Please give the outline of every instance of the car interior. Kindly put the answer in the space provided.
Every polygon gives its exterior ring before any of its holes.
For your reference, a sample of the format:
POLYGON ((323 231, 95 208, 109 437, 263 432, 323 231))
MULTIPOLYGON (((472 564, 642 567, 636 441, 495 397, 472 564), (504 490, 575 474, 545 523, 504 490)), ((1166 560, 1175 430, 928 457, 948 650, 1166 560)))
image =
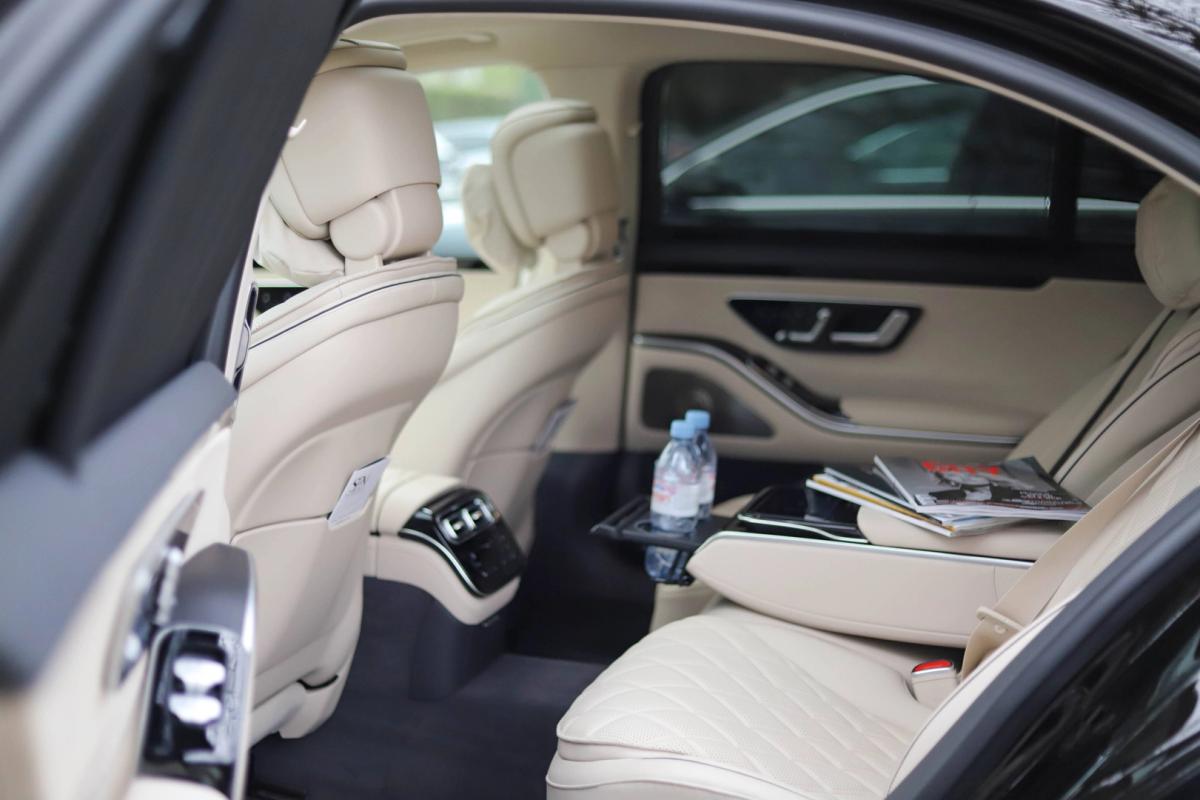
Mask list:
MULTIPOLYGON (((30 694, 0 698, 0 795, 16 797, 260 798, 879 798, 905 795, 1082 605, 1200 482, 1200 194, 1195 181, 1079 115, 945 65, 821 36, 664 17, 427 10, 364 17, 338 33, 296 95, 277 99, 289 121, 227 287, 229 342, 218 347, 229 413, 196 432, 166 484, 147 494, 127 543, 102 569, 30 694), (941 536, 885 513, 836 500, 816 518, 806 479, 829 465, 869 464, 876 455, 981 463, 1033 457, 1055 482, 1091 507, 1077 523, 1025 520, 973 535, 941 536), (647 576, 630 509, 643 510, 672 420, 707 410, 719 463, 712 515, 659 582, 647 576), (76 681, 79 664, 103 663, 104 683, 76 681), (138 598, 175 594, 164 612, 138 598)), ((1021 786, 1041 773, 1014 767, 972 794, 1021 786)), ((167 445, 146 439, 142 459, 167 445)))

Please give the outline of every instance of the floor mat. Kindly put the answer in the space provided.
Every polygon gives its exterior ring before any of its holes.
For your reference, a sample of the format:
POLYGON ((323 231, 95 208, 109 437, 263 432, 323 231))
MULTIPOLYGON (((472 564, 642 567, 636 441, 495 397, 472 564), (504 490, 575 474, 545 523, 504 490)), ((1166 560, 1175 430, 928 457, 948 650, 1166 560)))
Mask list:
POLYGON ((544 798, 544 775, 556 748, 555 725, 575 697, 600 673, 600 665, 506 654, 455 694, 438 702, 419 702, 380 687, 387 685, 354 664, 345 693, 334 716, 312 735, 294 741, 272 736, 254 747, 254 777, 260 781, 306 792, 309 800, 372 800, 383 798, 544 798))
POLYGON ((556 454, 552 456, 537 490, 536 535, 514 604, 509 649, 526 655, 603 663, 611 662, 648 632, 653 605, 654 584, 645 576, 643 547, 589 535, 589 529, 623 503, 614 485, 619 457, 613 454, 556 454))

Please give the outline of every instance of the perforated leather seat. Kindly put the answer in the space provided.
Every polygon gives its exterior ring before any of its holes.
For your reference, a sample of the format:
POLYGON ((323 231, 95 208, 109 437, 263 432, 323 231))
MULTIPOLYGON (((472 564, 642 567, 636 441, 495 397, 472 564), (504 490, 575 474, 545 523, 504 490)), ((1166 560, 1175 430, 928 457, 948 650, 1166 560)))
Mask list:
MULTIPOLYGON (((628 651, 583 692, 558 724, 559 745, 547 777, 549 798, 802 798, 809 800, 883 797, 919 762, 990 681, 1007 668, 1016 653, 1035 642, 1049 620, 1167 510, 1200 484, 1200 433, 1190 424, 1172 457, 1146 481, 1129 502, 1118 505, 1065 574, 1059 575, 1045 606, 1030 624, 988 655, 935 711, 917 702, 904 676, 920 658, 896 646, 818 632, 726 605, 664 627, 628 651)), ((1032 573, 1027 573, 1009 593, 1034 592, 1032 573)))
POLYGON ((451 350, 463 286, 452 261, 427 254, 441 230, 440 179, 431 119, 420 84, 406 72, 402 51, 388 45, 342 42, 332 51, 313 80, 268 187, 253 253, 258 264, 311 288, 261 315, 254 324, 234 429, 228 487, 234 543, 252 553, 256 569, 258 619, 253 729, 257 737, 278 729, 286 736, 299 736, 325 720, 341 693, 358 636, 368 508, 335 525, 328 518, 353 472, 384 457, 407 416, 439 377, 451 350))
POLYGON ((629 288, 627 273, 613 255, 618 236, 618 192, 616 169, 608 139, 588 103, 557 98, 514 110, 499 126, 492 141, 492 166, 472 166, 463 181, 463 202, 468 238, 490 269, 510 277, 513 288, 482 307, 461 330, 445 374, 399 437, 392 454, 395 468, 451 475, 490 494, 526 549, 531 539, 533 493, 547 459, 552 436, 567 412, 576 378, 617 330, 625 310, 629 288))
POLYGON ((931 711, 909 695, 903 674, 920 659, 879 646, 872 650, 857 642, 793 626, 727 604, 657 631, 622 656, 574 704, 559 726, 559 760, 549 779, 565 788, 574 778, 559 774, 574 767, 600 774, 629 769, 622 782, 638 775, 648 786, 675 771, 704 773, 701 780, 752 797, 793 796, 795 792, 848 797, 882 797, 904 752, 931 711), (612 750, 611 759, 597 759, 595 749, 601 741, 612 750))

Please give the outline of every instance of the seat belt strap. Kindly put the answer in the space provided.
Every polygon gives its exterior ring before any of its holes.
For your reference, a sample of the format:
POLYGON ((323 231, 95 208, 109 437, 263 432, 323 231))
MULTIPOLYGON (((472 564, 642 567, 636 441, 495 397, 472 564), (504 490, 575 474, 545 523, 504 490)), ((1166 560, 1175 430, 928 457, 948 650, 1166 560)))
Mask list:
POLYGON ((1084 423, 1047 472, 1061 482, 1063 476, 1059 474, 1076 453, 1087 436, 1099 421, 1119 393, 1129 376, 1137 366, 1155 341, 1174 312, 1170 309, 1164 309, 1158 315, 1131 345, 1118 362, 1110 378, 1105 384, 1102 390, 1092 393, 1097 400, 1088 412, 1084 423))
POLYGON ((977 611, 979 621, 969 637, 961 671, 964 677, 998 647, 1037 618, 1060 588, 1070 571, 1097 536, 1123 508, 1169 464, 1183 447, 1200 429, 1200 418, 1197 418, 1144 464, 1114 489, 1061 537, 992 608, 982 607, 977 611))

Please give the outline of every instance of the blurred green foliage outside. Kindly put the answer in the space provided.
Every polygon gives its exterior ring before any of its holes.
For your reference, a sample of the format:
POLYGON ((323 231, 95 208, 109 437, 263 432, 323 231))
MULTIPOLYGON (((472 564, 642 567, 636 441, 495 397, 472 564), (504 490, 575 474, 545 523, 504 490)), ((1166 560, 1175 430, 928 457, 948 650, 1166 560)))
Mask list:
POLYGON ((425 73, 419 76, 425 90, 434 120, 501 116, 522 105, 542 99, 547 95, 539 78, 530 70, 514 65, 491 65, 425 73))

